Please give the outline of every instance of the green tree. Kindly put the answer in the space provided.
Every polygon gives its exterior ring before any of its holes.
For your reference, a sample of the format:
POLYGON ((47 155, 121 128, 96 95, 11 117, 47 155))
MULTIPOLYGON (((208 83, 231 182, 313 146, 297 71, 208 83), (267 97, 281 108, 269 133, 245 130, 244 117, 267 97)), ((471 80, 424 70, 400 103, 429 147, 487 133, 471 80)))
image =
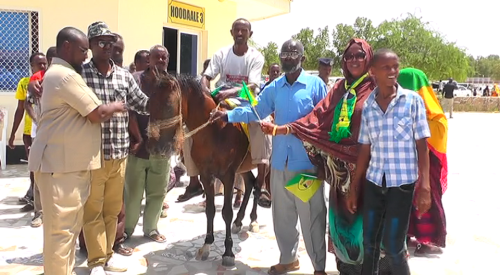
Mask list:
POLYGON ((373 26, 372 21, 366 18, 357 18, 353 25, 338 24, 333 32, 333 45, 337 54, 337 60, 339 63, 342 54, 349 40, 355 37, 364 39, 369 42, 374 50, 382 48, 388 48, 397 53, 400 58, 401 67, 415 67, 424 71, 430 79, 438 79, 452 77, 460 81, 465 80, 469 70, 468 59, 463 49, 458 48, 455 44, 446 42, 440 34, 430 29, 428 23, 424 21, 420 18, 410 14, 406 17, 397 19, 387 20, 377 26, 373 26))
POLYGON ((265 59, 265 62, 262 74, 267 74, 268 71, 271 64, 275 63, 279 64, 280 60, 279 61, 278 47, 276 43, 271 41, 264 47, 259 48, 259 50, 263 55, 265 59))
POLYGON ((252 39, 254 38, 250 38, 248 41, 248 44, 250 47, 259 48, 259 45, 252 39))
POLYGON ((355 38, 360 38, 365 40, 369 42, 374 41, 376 29, 373 25, 371 20, 363 17, 358 17, 352 26, 347 24, 337 24, 332 33, 332 43, 334 54, 334 66, 340 74, 341 64, 341 58, 350 39, 355 38))
MULTIPOLYGON (((302 67, 308 70, 316 70, 318 65, 317 59, 321 57, 334 57, 334 74, 340 74, 341 57, 349 40, 353 38, 362 38, 369 42, 373 49, 388 48, 397 53, 400 58, 401 67, 413 67, 423 70, 431 80, 445 79, 452 77, 458 81, 464 81, 467 76, 488 77, 500 80, 500 57, 496 55, 475 58, 467 54, 465 50, 459 47, 454 43, 447 41, 441 34, 430 27, 429 23, 414 15, 410 14, 406 16, 385 21, 376 26, 369 18, 360 17, 355 20, 353 24, 338 24, 330 31, 328 27, 315 30, 308 28, 301 29, 293 38, 302 42, 304 46, 306 59, 302 67)), ((273 52, 274 47, 270 44, 260 49, 266 57, 266 66, 272 63, 277 54, 273 52)))
POLYGON ((475 59, 474 60, 474 67, 473 76, 480 77, 488 77, 492 78, 496 80, 500 80, 500 57, 497 55, 490 55, 486 57, 479 57, 475 59))
POLYGON ((318 29, 317 33, 316 35, 313 29, 307 28, 300 30, 297 34, 292 36, 292 38, 300 41, 304 46, 306 61, 302 64, 304 69, 309 70, 317 70, 318 66, 318 58, 327 57, 333 57, 333 51, 331 50, 330 35, 329 31, 328 27, 318 29))

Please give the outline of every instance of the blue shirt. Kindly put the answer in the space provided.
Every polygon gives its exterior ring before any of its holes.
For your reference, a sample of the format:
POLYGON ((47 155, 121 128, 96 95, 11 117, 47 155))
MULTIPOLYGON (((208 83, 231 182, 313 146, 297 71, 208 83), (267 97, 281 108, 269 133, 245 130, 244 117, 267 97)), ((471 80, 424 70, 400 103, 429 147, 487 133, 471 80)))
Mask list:
MULTIPOLYGON (((291 86, 287 81, 285 76, 280 77, 268 85, 257 98, 258 102, 255 108, 261 119, 267 117, 274 112, 275 114, 275 122, 278 126, 293 122, 305 116, 311 112, 317 103, 323 99, 327 93, 325 83, 318 77, 307 74, 303 69, 297 80, 291 86)), ((302 143, 295 135, 282 135, 273 137, 273 147, 272 151, 271 164, 274 169, 283 170, 286 168, 292 171, 297 171, 315 168, 310 161, 302 143)), ((250 107, 239 107, 227 112, 228 121, 233 123, 238 122, 246 122, 259 120, 250 107)))
POLYGON ((377 185, 382 187, 382 178, 385 173, 387 187, 395 187, 416 182, 418 175, 418 157, 416 149, 416 141, 422 139, 430 137, 430 132, 426 116, 426 110, 423 100, 417 93, 398 86, 397 95, 390 103, 385 113, 380 108, 376 100, 378 93, 378 88, 375 89, 365 102, 363 107, 360 132, 358 140, 361 144, 371 144, 371 157, 368 168, 366 178, 377 185))

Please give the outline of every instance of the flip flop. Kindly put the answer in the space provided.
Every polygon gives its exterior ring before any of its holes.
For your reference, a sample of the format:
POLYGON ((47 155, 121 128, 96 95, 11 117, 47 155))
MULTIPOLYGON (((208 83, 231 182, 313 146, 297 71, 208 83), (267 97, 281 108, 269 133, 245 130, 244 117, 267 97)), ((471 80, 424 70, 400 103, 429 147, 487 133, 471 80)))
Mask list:
POLYGON ((133 253, 133 249, 129 247, 127 247, 122 244, 119 244, 115 246, 113 250, 117 253, 123 256, 131 256, 133 253))
POLYGON ((161 243, 165 243, 167 241, 165 236, 159 233, 157 229, 153 230, 148 234, 144 236, 156 242, 161 243))

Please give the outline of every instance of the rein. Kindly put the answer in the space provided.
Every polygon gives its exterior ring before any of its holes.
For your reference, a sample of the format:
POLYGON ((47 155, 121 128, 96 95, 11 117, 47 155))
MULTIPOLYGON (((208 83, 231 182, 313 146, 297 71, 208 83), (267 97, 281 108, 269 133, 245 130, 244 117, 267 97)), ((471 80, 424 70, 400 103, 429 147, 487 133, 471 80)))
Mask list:
MULTIPOLYGON (((188 138, 194 135, 201 130, 206 127, 210 124, 210 118, 208 121, 200 126, 189 132, 184 134, 184 138, 188 138)), ((220 102, 215 109, 216 110, 218 110, 221 104, 220 102)))
MULTIPOLYGON (((154 123, 149 122, 147 129, 147 133, 148 137, 158 139, 160 135, 160 131, 164 129, 168 129, 175 126, 179 123, 179 127, 181 130, 183 125, 182 114, 182 96, 180 88, 178 93, 179 97, 179 114, 171 118, 163 120, 152 122, 154 123)), ((182 143, 185 139, 194 135, 206 127, 211 124, 210 119, 208 121, 191 131, 187 133, 183 133, 182 137, 179 139, 182 143)), ((218 110, 221 104, 220 102, 216 107, 215 110, 218 110)))
MULTIPOLYGON (((149 123, 147 130, 148 134, 148 137, 152 137, 157 139, 161 130, 170 128, 174 126, 179 123, 180 127, 182 127, 182 111, 180 111, 180 114, 173 117, 165 120, 159 121, 153 123, 149 123)), ((191 131, 187 133, 184 133, 183 138, 184 139, 188 138, 194 135, 206 127, 211 124, 209 119, 208 121, 191 131)), ((218 110, 220 106, 220 102, 215 109, 216 110, 218 110)))

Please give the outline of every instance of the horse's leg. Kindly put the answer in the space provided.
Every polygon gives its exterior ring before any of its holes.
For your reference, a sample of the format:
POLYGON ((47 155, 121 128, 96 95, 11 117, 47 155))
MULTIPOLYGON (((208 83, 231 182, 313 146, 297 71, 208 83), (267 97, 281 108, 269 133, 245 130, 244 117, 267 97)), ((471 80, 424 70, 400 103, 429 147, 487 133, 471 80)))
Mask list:
POLYGON ((264 208, 270 208, 271 206, 271 198, 269 184, 269 179, 270 169, 269 165, 265 165, 266 169, 263 174, 262 179, 259 179, 260 175, 259 174, 257 180, 258 184, 257 187, 259 188, 260 192, 258 201, 258 205, 259 205, 264 208))
POLYGON ((202 183, 203 183, 206 195, 206 205, 205 209, 207 221, 207 231, 204 245, 199 249, 196 258, 198 260, 206 261, 210 253, 210 248, 214 241, 214 218, 216 210, 215 211, 214 192, 213 184, 214 178, 211 176, 202 176, 201 179, 202 183))
POLYGON ((232 250, 233 244, 231 233, 231 224, 233 217, 233 212, 232 203, 233 193, 235 174, 234 172, 229 172, 224 175, 224 177, 220 178, 224 186, 224 203, 222 211, 223 218, 225 222, 226 226, 225 247, 225 251, 222 258, 222 266, 235 266, 235 256, 232 250))
POLYGON ((261 188, 255 180, 253 188, 254 188, 254 198, 252 210, 250 214, 251 222, 249 227, 249 231, 254 233, 258 233, 260 229, 259 225, 257 221, 257 209, 259 201, 260 201, 262 192, 261 193, 261 188))
POLYGON ((232 233, 235 234, 239 233, 242 227, 242 221, 245 215, 245 213, 249 200, 252 191, 254 187, 255 182, 255 178, 252 173, 251 171, 241 174, 241 175, 244 181, 245 187, 245 191, 242 203, 239 210, 236 218, 233 224, 232 229, 232 233))

